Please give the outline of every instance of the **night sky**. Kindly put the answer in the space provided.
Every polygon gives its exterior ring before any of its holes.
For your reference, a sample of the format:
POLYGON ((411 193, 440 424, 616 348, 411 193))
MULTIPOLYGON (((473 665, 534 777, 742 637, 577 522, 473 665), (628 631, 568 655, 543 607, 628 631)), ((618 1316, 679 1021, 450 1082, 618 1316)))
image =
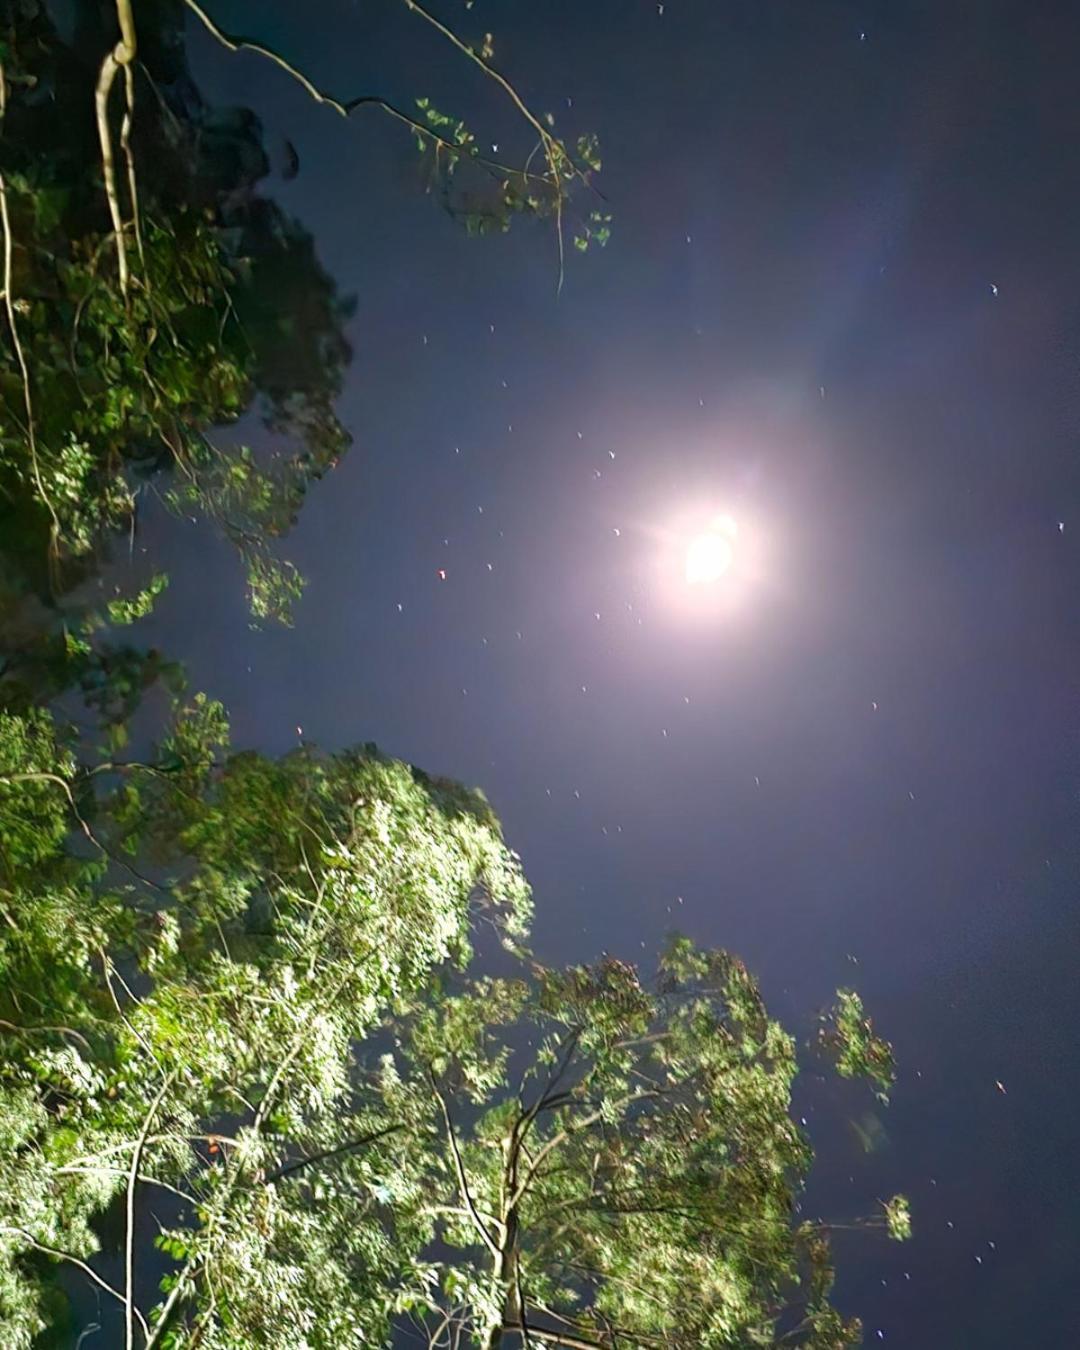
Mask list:
MULTIPOLYGON (((247 104, 297 147, 300 175, 269 188, 313 230, 322 260, 357 304, 343 414, 357 441, 349 459, 310 497, 289 550, 311 582, 292 631, 251 631, 236 561, 195 529, 154 523, 175 582, 149 631, 231 710, 236 743, 280 752, 303 738, 333 748, 360 741, 485 789, 537 893, 536 950, 545 961, 589 960, 605 950, 646 963, 669 927, 743 955, 778 1013, 804 1036, 838 984, 856 984, 901 1062, 893 1106, 812 1080, 800 1098, 821 1162, 806 1211, 847 1222, 896 1189, 911 1194, 917 1238, 900 1248, 874 1235, 840 1234, 841 1303, 864 1317, 868 1341, 916 1350, 1007 1350, 1080 1344, 1076 1302, 1080 984, 1077 979, 1080 434, 1080 10, 1066 3, 924 0, 478 0, 472 12, 448 0, 438 10, 471 34, 494 30, 496 62, 564 134, 599 133, 613 234, 607 250, 569 258, 561 296, 551 230, 520 221, 507 237, 470 240, 427 194, 410 138, 374 110, 345 124, 254 55, 233 56, 193 32, 194 68, 211 101, 247 104), (710 511, 738 519, 749 565, 705 606, 668 574, 675 527, 710 511)), ((530 147, 510 108, 396 0, 214 1, 218 21, 276 45, 336 94, 379 93, 403 104, 427 93, 514 157, 530 147)))

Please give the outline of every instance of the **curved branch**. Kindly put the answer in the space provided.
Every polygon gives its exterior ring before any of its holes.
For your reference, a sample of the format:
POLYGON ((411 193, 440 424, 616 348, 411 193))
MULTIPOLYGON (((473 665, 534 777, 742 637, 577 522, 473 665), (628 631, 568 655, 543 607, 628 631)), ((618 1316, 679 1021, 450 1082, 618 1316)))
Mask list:
POLYGON ((469 1189, 462 1158, 447 1105, 433 1072, 429 1072, 430 1081, 441 1108, 448 1139, 450 1143, 460 1192, 476 1228, 486 1248, 497 1263, 500 1259, 500 1249, 493 1240, 482 1220, 469 1189))
MULTIPOLYGON (((14 784, 20 782, 30 782, 34 781, 51 782, 58 786, 64 791, 70 807, 84 834, 97 849, 104 854, 108 851, 95 837, 88 824, 78 811, 70 785, 64 778, 51 772, 35 771, 0 775, 0 783, 14 784)), ((0 189, 0 203, 4 199, 0 189)))
POLYGON ((435 132, 432 128, 414 118, 386 99, 376 95, 360 95, 347 100, 341 100, 321 89, 306 75, 277 51, 257 40, 223 30, 196 0, 184 0, 185 5, 199 20, 215 40, 232 52, 250 51, 269 60, 297 82, 314 101, 329 108, 347 120, 353 112, 363 107, 373 107, 382 111, 434 145, 451 153, 456 157, 466 158, 500 175, 543 181, 542 177, 482 156, 470 154, 459 145, 435 132))
POLYGON ((54 1024, 31 1026, 20 1025, 0 1018, 0 1028, 17 1033, 26 1034, 40 1033, 45 1034, 51 1033, 64 1035, 77 1041, 85 1048, 88 1053, 92 1053, 90 1044, 83 1034, 64 1025, 54 1024))
POLYGON ((121 292, 126 298, 129 281, 129 270, 124 226, 117 187, 115 162, 108 119, 108 104, 116 74, 121 68, 125 69, 128 106, 121 138, 128 159, 129 181, 134 198, 134 168, 127 142, 133 113, 133 86, 129 67, 136 55, 137 48, 131 0, 116 0, 117 18, 122 38, 102 61, 95 93, 95 106, 105 192, 116 241, 118 267, 121 292))
MULTIPOLYGON (((53 1258, 73 1265, 82 1271, 92 1282, 119 1302, 124 1303, 126 1298, 107 1282, 86 1262, 74 1255, 55 1248, 50 1247, 35 1240, 27 1230, 14 1226, 4 1225, 0 1231, 18 1235, 23 1238, 31 1248, 53 1258)), ((141 1313, 135 1308, 135 1315, 145 1336, 149 1337, 149 1329, 141 1313)))

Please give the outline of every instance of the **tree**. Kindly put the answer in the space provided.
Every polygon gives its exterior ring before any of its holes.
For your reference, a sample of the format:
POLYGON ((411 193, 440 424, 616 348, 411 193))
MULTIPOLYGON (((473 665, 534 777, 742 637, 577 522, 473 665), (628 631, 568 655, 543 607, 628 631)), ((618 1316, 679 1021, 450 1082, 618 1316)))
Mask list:
MULTIPOLYGON (((258 119, 248 109, 210 107, 190 77, 184 20, 204 28, 229 49, 254 51, 338 114, 380 111, 415 137, 440 200, 471 229, 505 228, 516 214, 555 217, 560 245, 570 189, 600 169, 595 140, 584 136, 572 153, 492 65, 491 37, 470 45, 411 0, 408 6, 473 69, 494 80, 538 139, 539 154, 517 169, 481 156, 474 132, 421 97, 413 115, 372 94, 342 102, 319 90, 285 58, 253 39, 227 33, 192 0, 91 0, 76 7, 71 31, 61 31, 46 0, 21 0, 0 6, 0 248, 5 336, 0 357, 0 707, 21 715, 74 689, 98 715, 111 753, 125 744, 127 723, 148 687, 162 679, 175 696, 183 682, 176 664, 111 632, 151 612, 169 577, 141 566, 110 567, 111 597, 101 599, 102 572, 120 539, 132 555, 140 500, 151 493, 178 514, 209 522, 236 548, 245 569, 254 618, 287 621, 303 580, 278 550, 313 484, 338 465, 350 442, 334 408, 350 352, 343 329, 352 307, 319 264, 310 235, 259 190, 271 165, 258 119)), ((590 217, 578 225, 578 245, 606 239, 607 225, 590 217)))
POLYGON ((116 19, 128 6, 81 5, 76 29, 65 42, 42 2, 9 7, 0 54, 0 113, 3 125, 0 190, 7 339, 0 374, 5 423, 0 443, 0 599, 7 616, 35 605, 51 611, 99 566, 112 538, 132 532, 139 490, 158 490, 175 509, 211 520, 237 548, 245 563, 254 612, 259 616, 284 615, 299 586, 295 572, 275 558, 274 544, 293 522, 307 488, 344 454, 349 439, 332 409, 349 352, 341 328, 349 310, 318 263, 310 237, 257 189, 269 167, 258 122, 249 112, 207 108, 192 83, 183 53, 181 9, 167 2, 140 6, 141 46, 121 63, 127 105, 118 129, 112 93, 116 19), (264 460, 217 435, 250 411, 262 417, 284 448, 264 460), (127 195, 120 219, 121 175, 127 195))
MULTIPOLYGON (((133 533, 139 492, 154 490, 178 512, 210 520, 241 554, 256 617, 287 617, 301 578, 275 551, 314 482, 337 464, 350 440, 333 409, 350 350, 341 330, 350 310, 316 259, 311 237, 258 189, 270 168, 259 121, 249 110, 210 108, 191 79, 185 52, 185 18, 229 48, 255 51, 343 117, 373 109, 390 116, 416 139, 443 201, 473 229, 507 225, 515 214, 552 215, 561 245, 570 189, 600 168, 595 140, 584 136, 572 152, 492 65, 491 35, 471 45, 413 0, 407 6, 473 69, 494 80, 536 138, 538 151, 519 169, 487 159, 466 124, 419 97, 413 114, 367 93, 342 102, 319 90, 282 56, 253 39, 227 33, 196 0, 91 0, 77 7, 74 29, 61 34, 44 0, 6 4, 0 28, 0 234, 7 340, 0 357, 0 619, 40 624, 98 568, 112 540, 133 533), (272 449, 262 454, 222 433, 250 414, 263 419, 272 449), (460 180, 488 184, 478 208, 466 210, 453 194, 460 180)), ((589 217, 578 226, 578 246, 606 238, 607 224, 589 217)), ((154 592, 143 588, 135 599, 148 608, 154 592)))
MULTIPOLYGON (((430 1350, 442 1347, 640 1347, 646 1350, 792 1345, 827 1350, 860 1342, 859 1322, 844 1319, 828 1301, 832 1279, 827 1224, 800 1220, 797 1203, 813 1156, 804 1132, 791 1116, 791 1086, 797 1071, 795 1042, 767 1013, 756 984, 738 959, 676 938, 661 956, 655 988, 647 989, 633 968, 615 959, 558 972, 529 963, 522 979, 479 979, 421 1009, 381 1070, 388 1117, 410 1122, 416 1151, 414 1188, 430 1224, 426 1254, 403 1284, 402 1304, 420 1324, 430 1350)), ((844 995, 823 1031, 845 1074, 868 1074, 882 1093, 893 1078, 891 1053, 862 1012, 853 1020, 851 997, 844 995)), ((900 1240, 911 1233, 906 1201, 897 1195, 866 1223, 900 1240)))
POLYGON ((123 1310, 127 1346, 369 1344, 385 1336, 397 1252, 369 1197, 359 1196, 334 1229, 295 1181, 305 1168, 389 1138, 394 1132, 354 1071, 354 1054, 396 1002, 417 998, 436 966, 468 959, 470 919, 482 912, 510 942, 524 934, 529 892, 483 798, 381 757, 373 747, 326 757, 306 748, 273 762, 253 753, 229 755, 221 708, 199 699, 181 711, 152 761, 80 768, 46 713, 0 716, 0 1317, 6 1347, 28 1346, 41 1327, 45 1278, 59 1263, 108 1293, 123 1310), (174 1265, 163 1306, 149 1314, 164 1264, 143 1249, 148 1214, 172 1216, 160 1246, 174 1265), (114 1284, 96 1260, 100 1222, 117 1224, 122 1274, 114 1284))
MULTIPOLYGON (((0 718, 0 1022, 5 1034, 0 1079, 0 1321, 12 1346, 28 1346, 41 1325, 46 1277, 62 1265, 111 1296, 123 1314, 127 1346, 304 1348, 388 1343, 406 1316, 422 1327, 429 1346, 708 1347, 791 1344, 822 1349, 857 1344, 859 1327, 831 1306, 828 1225, 800 1220, 797 1205, 812 1153, 789 1108, 796 1044, 767 1013, 753 979, 735 958, 676 939, 661 957, 655 989, 619 960, 559 971, 539 967, 520 947, 528 916, 528 890, 484 800, 364 750, 326 757, 304 748, 278 761, 228 752, 222 710, 200 699, 181 711, 152 761, 79 769, 46 714, 0 718), (472 928, 490 920, 521 965, 515 978, 464 977, 472 928), (167 1268, 156 1308, 152 1290, 163 1270, 140 1237, 155 1214, 167 1268), (113 1224, 121 1276, 110 1281, 98 1229, 113 1224)), ((845 1075, 868 1075, 883 1093, 894 1077, 891 1056, 851 991, 845 991, 820 1037, 845 1075)), ((868 1225, 909 1236, 907 1201, 895 1196, 868 1225)))

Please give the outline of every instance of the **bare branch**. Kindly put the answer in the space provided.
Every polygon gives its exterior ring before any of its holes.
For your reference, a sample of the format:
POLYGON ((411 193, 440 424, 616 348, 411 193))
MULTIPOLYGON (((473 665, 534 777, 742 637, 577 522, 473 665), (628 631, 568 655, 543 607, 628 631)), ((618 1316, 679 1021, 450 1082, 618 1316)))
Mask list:
POLYGON ((126 298, 129 279, 129 271, 123 221, 117 190, 115 164, 110 130, 108 120, 108 104, 114 80, 119 67, 114 51, 110 51, 102 61, 95 93, 95 105, 105 193, 112 223, 117 253, 117 260, 121 292, 126 298))
MULTIPOLYGON (((131 148, 130 137, 134 122, 135 106, 135 89, 133 65, 130 61, 123 65, 125 84, 126 109, 121 127, 120 143, 126 160, 128 190, 132 215, 132 223, 144 286, 149 287, 141 225, 137 180, 134 156, 131 148)), ((134 529, 134 511, 132 517, 132 532, 134 529)))
POLYGON ((355 1150, 408 1127, 403 1123, 396 1123, 338 1146, 295 1161, 281 1167, 264 1178, 264 1183, 268 1185, 309 1167, 355 1150))
MULTIPOLYGON (((101 1165, 64 1165, 55 1169, 53 1175, 97 1175, 103 1173, 119 1176, 128 1176, 129 1172, 125 1169, 101 1165)), ((195 1205, 199 1203, 195 1195, 170 1183, 140 1172, 137 1178, 138 1184, 153 1186, 170 1192, 188 1204, 195 1205)), ((163 1137, 161 1136, 151 1136, 144 1142, 148 1143, 163 1137)))
POLYGON ((146 1115, 134 1149, 128 1178, 126 1202, 125 1269, 125 1350, 134 1350, 134 1198, 143 1153, 154 1116, 176 1074, 172 1073, 164 1081, 155 1096, 146 1115))
POLYGON ((459 1188, 461 1195, 476 1228, 485 1246, 496 1262, 500 1260, 500 1251, 483 1222, 470 1192, 461 1155, 447 1105, 433 1072, 429 1072, 431 1084, 440 1105, 449 1142, 451 1146, 459 1188))
POLYGON ((183 0, 187 7, 221 45, 234 52, 246 50, 266 58, 281 69, 302 87, 314 101, 329 108, 345 119, 362 107, 377 108, 432 144, 451 153, 457 158, 467 158, 498 174, 541 181, 540 177, 482 156, 469 154, 458 144, 440 135, 427 125, 414 118, 387 100, 377 95, 360 95, 347 100, 341 100, 321 89, 305 74, 274 49, 254 39, 223 30, 196 0, 183 0))
POLYGON ((124 68, 127 96, 127 109, 121 133, 121 143, 127 158, 129 187, 135 220, 136 239, 142 255, 141 235, 138 219, 134 164, 130 153, 129 138, 134 112, 134 88, 130 66, 136 57, 137 45, 131 0, 116 0, 116 10, 121 39, 103 59, 95 92, 95 106, 105 192, 116 242, 118 268, 121 291, 126 298, 129 284, 129 270, 125 229, 117 186, 116 169, 108 117, 108 104, 117 72, 124 68))

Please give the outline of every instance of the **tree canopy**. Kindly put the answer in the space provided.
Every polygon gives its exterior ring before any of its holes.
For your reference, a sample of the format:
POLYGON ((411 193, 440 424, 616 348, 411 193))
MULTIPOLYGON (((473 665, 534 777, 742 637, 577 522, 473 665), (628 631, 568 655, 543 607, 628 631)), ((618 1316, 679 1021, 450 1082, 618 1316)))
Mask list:
POLYGON ((213 1344, 303 1344, 269 1332, 268 1313, 253 1314, 280 1281, 280 1318, 306 1327, 318 1318, 320 1343, 333 1343, 330 1328, 360 1315, 369 1329, 385 1325, 387 1298, 378 1292, 391 1237, 356 1211, 356 1247, 316 1239, 324 1214, 296 1185, 276 1187, 306 1159, 371 1133, 371 1102, 353 1068, 355 1050, 390 1010, 426 987, 434 967, 467 960, 473 919, 481 913, 511 942, 524 936, 529 891, 486 803, 452 784, 432 781, 368 747, 327 757, 305 748, 274 762, 254 753, 229 754, 222 709, 201 698, 181 710, 150 761, 80 768, 47 715, 0 715, 0 1022, 3 1034, 0 1171, 0 1321, 15 1346, 41 1329, 38 1270, 24 1256, 50 1256, 82 1269, 99 1246, 93 1222, 113 1205, 127 1204, 124 1298, 127 1316, 147 1327, 135 1305, 134 1194, 176 1209, 176 1221, 159 1245, 178 1265, 172 1307, 194 1300, 213 1344), (362 1287, 349 1282, 364 1267, 362 1287))
MULTIPOLYGON (((80 768, 46 713, 0 717, 0 1024, 5 1032, 1 1090, 0 1315, 14 1345, 28 1345, 43 1325, 43 1279, 54 1261, 72 1267, 122 1306, 130 1345, 296 1347, 384 1344, 411 1319, 434 1346, 633 1346, 856 1345, 859 1327, 832 1307, 828 1227, 798 1217, 812 1151, 790 1112, 797 1045, 767 1012, 753 979, 736 958, 676 939, 662 955, 653 987, 618 959, 566 970, 544 969, 526 953, 529 891, 484 799, 381 757, 373 747, 324 757, 307 747, 278 760, 229 751, 222 709, 202 698, 181 709, 150 760, 80 768), (519 969, 507 978, 465 974, 477 925, 492 925, 519 969), (118 1221, 122 1279, 113 1284, 93 1263, 108 1213, 118 1221), (146 1251, 146 1216, 159 1224, 158 1257, 146 1251)), ((821 1033, 843 1072, 891 1084, 891 1055, 848 990, 821 1033)), ((869 1223, 906 1236, 907 1204, 897 1196, 869 1223)))
MULTIPOLYGON (((565 1345, 571 1347, 715 1347, 787 1344, 822 1349, 858 1343, 860 1327, 832 1307, 828 1225, 800 1220, 797 1206, 812 1157, 805 1131, 791 1116, 791 1089, 797 1070, 796 1042, 767 1012, 755 982, 742 963, 725 951, 700 949, 678 937, 661 953, 653 985, 618 958, 560 971, 529 964, 517 979, 477 978, 417 1012, 384 1069, 397 1118, 425 1124, 417 1187, 431 1220, 431 1250, 450 1254, 417 1269, 408 1305, 433 1346, 565 1345)), ((864 1016, 855 1030, 837 1009, 823 1029, 838 1051, 891 1083, 890 1053, 864 1016)), ((899 1196, 866 1222, 899 1237, 906 1202, 899 1196)))

